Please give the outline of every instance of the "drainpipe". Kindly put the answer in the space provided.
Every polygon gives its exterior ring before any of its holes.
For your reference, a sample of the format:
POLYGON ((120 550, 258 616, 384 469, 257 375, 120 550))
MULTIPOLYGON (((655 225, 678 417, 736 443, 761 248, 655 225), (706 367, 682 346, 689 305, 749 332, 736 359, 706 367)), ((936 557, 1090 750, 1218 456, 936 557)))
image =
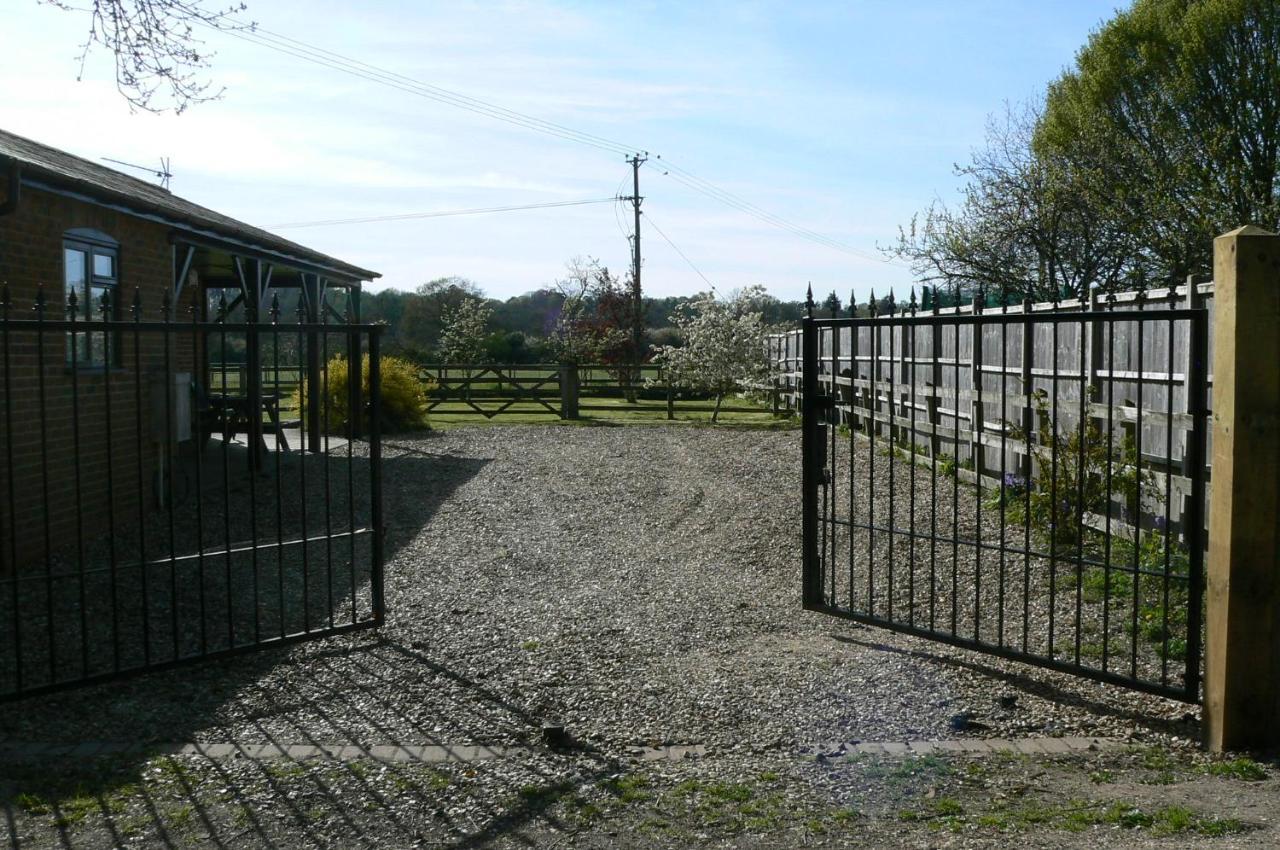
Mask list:
POLYGON ((8 168, 7 181, 8 192, 6 197, 0 205, 0 217, 12 214, 17 210, 19 204, 21 192, 21 167, 17 160, 10 160, 8 168))

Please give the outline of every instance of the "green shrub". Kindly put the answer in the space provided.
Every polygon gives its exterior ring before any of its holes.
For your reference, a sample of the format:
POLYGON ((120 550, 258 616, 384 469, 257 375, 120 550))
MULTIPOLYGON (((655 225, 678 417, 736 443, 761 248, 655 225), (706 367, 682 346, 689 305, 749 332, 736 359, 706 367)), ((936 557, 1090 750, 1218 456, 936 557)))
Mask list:
MULTIPOLYGON (((428 394, 437 385, 420 377, 418 366, 410 361, 399 357, 384 356, 380 358, 382 427, 383 432, 416 430, 428 427, 426 410, 428 394)), ((344 357, 335 357, 327 363, 327 381, 323 382, 321 409, 318 413, 325 421, 321 424, 331 433, 340 434, 346 432, 349 419, 349 364, 344 357)), ((361 394, 366 403, 370 393, 370 361, 367 357, 362 360, 361 394)), ((299 385, 295 399, 304 421, 310 414, 306 406, 307 388, 305 380, 299 385)), ((362 415, 362 428, 369 426, 367 412, 362 415)))
POLYGON ((1132 435, 1126 432, 1118 438, 1105 435, 1095 420, 1089 420, 1083 429, 1077 428, 1062 433, 1055 426, 1046 391, 1038 389, 1034 395, 1039 424, 1034 435, 1016 426, 1010 428, 1010 435, 1027 442, 1036 462, 1037 472, 1031 483, 1030 516, 1032 525, 1048 537, 1052 545, 1074 545, 1079 541, 1083 528, 1077 519, 1081 513, 1109 514, 1111 499, 1118 499, 1129 521, 1136 522, 1141 511, 1140 494, 1155 502, 1162 502, 1151 470, 1139 470, 1136 443, 1132 435))

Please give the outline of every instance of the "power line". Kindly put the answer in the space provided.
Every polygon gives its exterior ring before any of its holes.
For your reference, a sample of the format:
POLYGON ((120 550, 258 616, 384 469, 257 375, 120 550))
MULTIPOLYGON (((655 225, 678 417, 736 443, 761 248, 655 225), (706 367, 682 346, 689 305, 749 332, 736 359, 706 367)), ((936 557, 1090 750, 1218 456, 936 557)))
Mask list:
POLYGON ((629 154, 635 151, 634 147, 519 112, 388 70, 300 40, 260 28, 229 29, 210 27, 238 39, 315 64, 389 86, 403 91, 527 129, 586 145, 617 154, 629 154))
MULTIPOLYGON (((539 118, 379 67, 325 48, 241 21, 229 19, 243 29, 229 29, 210 24, 203 25, 236 38, 293 57, 516 126, 599 149, 610 153, 630 156, 640 148, 539 118)), ((668 160, 663 160, 666 169, 663 174, 694 191, 779 229, 822 246, 866 260, 892 265, 902 264, 856 249, 848 244, 795 224, 746 201, 668 160)))
POLYGON ((351 224, 385 222, 469 215, 576 206, 603 203, 615 203, 618 199, 614 197, 569 201, 549 202, 521 205, 395 214, 379 216, 280 223, 265 226, 270 230, 351 224))
POLYGON ((665 233, 656 223, 650 213, 645 213, 645 219, 650 225, 697 274, 704 280, 714 293, 718 294, 715 286, 707 277, 692 261, 665 233))

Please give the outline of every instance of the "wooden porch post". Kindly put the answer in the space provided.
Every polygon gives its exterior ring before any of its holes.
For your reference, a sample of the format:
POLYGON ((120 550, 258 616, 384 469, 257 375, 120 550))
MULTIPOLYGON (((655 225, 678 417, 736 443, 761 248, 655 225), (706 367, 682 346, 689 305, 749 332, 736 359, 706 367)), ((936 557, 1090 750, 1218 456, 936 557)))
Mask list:
MULTIPOLYGON (((310 330, 305 334, 306 342, 305 362, 306 376, 306 440, 308 450, 314 453, 322 451, 322 375, 320 359, 320 342, 316 331, 310 330)), ((321 306, 322 290, 318 275, 302 273, 303 300, 305 307, 305 316, 308 324, 318 324, 321 320, 321 306)))
POLYGON ((1280 237, 1251 225, 1218 236, 1214 244, 1214 334, 1212 418, 1212 493, 1210 501, 1204 710, 1206 743, 1211 750, 1270 749, 1280 745, 1280 332, 1280 237))

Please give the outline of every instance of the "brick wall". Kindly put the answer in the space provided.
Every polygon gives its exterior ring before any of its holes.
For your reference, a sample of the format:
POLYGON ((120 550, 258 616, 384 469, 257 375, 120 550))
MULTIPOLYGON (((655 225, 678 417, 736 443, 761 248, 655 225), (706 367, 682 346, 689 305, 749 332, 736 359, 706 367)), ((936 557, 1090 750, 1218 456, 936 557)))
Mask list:
MULTIPOLYGON (((123 332, 111 338, 119 352, 118 366, 109 370, 72 370, 66 361, 67 341, 64 331, 45 332, 41 341, 30 331, 11 331, 0 342, 0 369, 7 351, 9 375, 0 384, 0 565, 16 560, 20 567, 44 563, 47 556, 75 561, 80 535, 96 540, 123 528, 136 528, 140 509, 151 507, 152 480, 160 448, 151 441, 151 383, 165 369, 165 335, 123 332)), ((25 187, 17 212, 0 218, 0 282, 8 282, 12 318, 30 318, 38 287, 43 283, 49 305, 45 317, 51 320, 64 318, 63 235, 70 228, 94 228, 119 241, 117 318, 130 319, 135 287, 143 298, 143 320, 160 320, 162 298, 172 279, 172 250, 167 227, 86 203, 25 187)), ((170 370, 194 372, 196 345, 190 334, 178 334, 169 341, 170 370)), ((177 314, 181 319, 196 297, 197 287, 189 287, 177 314)), ((0 197, 6 197, 5 177, 0 174, 0 197)))

